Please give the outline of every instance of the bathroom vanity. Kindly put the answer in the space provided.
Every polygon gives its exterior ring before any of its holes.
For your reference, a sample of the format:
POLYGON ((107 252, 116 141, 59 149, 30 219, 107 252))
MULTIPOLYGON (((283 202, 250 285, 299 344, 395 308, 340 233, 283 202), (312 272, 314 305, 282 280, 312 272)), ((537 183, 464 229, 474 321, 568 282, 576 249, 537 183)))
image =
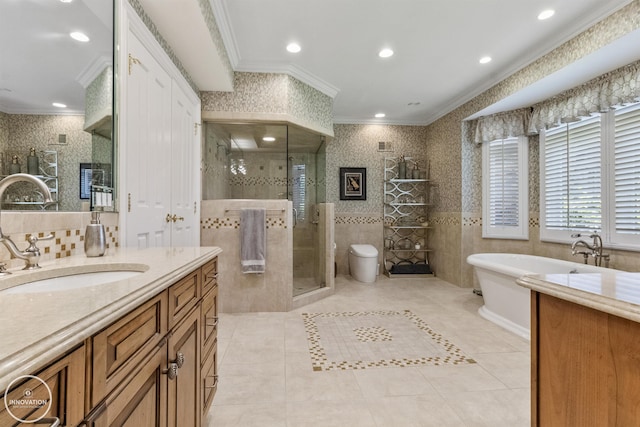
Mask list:
POLYGON ((205 420, 217 387, 217 344, 218 248, 153 248, 142 250, 120 249, 101 258, 71 257, 41 264, 43 268, 34 272, 15 271, 7 278, 0 278, 0 338, 0 395, 8 389, 7 400, 38 399, 48 404, 39 410, 27 410, 19 404, 0 407, 0 425, 15 425, 15 418, 33 420, 41 416, 52 424, 57 417, 64 426, 200 426, 205 420), (65 273, 66 279, 54 283, 51 278, 65 273))
POLYGON ((636 426, 640 415, 640 332, 640 273, 611 272, 606 273, 570 274, 551 274, 521 277, 516 283, 531 290, 531 342, 532 376, 531 380, 532 426, 636 426))

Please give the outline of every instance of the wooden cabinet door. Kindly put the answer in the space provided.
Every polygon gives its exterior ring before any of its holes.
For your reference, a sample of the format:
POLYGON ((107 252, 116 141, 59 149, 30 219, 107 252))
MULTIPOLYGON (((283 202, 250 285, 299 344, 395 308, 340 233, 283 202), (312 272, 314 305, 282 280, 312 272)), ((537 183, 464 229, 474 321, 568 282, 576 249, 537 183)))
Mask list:
POLYGON ((544 427, 587 426, 615 426, 624 427, 638 424, 640 412, 640 345, 637 340, 640 335, 640 324, 590 308, 543 294, 538 294, 532 301, 535 327, 532 331, 532 353, 533 370, 532 387, 532 424, 544 427))
POLYGON ((166 427, 166 394, 167 388, 166 360, 167 344, 156 347, 151 353, 138 367, 135 374, 124 380, 89 416, 84 424, 88 427, 105 427, 109 426, 128 427, 166 427))
POLYGON ((196 427, 200 425, 200 337, 199 333, 200 323, 200 309, 194 309, 172 332, 168 341, 168 347, 169 363, 177 363, 179 367, 175 378, 169 379, 168 388, 168 427, 196 427))
POLYGON ((142 358, 146 357, 153 348, 160 344, 167 331, 167 293, 163 292, 142 305, 109 326, 92 338, 93 349, 92 360, 92 376, 90 409, 96 405, 136 369, 142 358))
POLYGON ((9 409, 5 407, 4 400, 0 406, 0 426, 9 426, 17 424, 16 418, 28 421, 23 425, 36 425, 31 423, 40 417, 49 418, 58 417, 61 426, 75 426, 84 418, 85 354, 85 347, 82 346, 50 365, 33 376, 25 377, 26 381, 18 382, 6 396, 9 403, 9 409), (31 408, 17 405, 11 405, 11 400, 31 399, 46 400, 51 399, 50 404, 40 409, 35 410, 31 408))

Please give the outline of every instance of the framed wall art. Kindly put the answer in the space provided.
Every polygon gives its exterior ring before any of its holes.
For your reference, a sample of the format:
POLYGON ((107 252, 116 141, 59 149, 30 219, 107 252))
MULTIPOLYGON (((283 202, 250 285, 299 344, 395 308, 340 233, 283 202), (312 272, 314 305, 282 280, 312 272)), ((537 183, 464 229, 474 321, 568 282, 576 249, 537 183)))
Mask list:
POLYGON ((340 169, 340 200, 366 200, 366 168, 349 168, 345 167, 340 169))

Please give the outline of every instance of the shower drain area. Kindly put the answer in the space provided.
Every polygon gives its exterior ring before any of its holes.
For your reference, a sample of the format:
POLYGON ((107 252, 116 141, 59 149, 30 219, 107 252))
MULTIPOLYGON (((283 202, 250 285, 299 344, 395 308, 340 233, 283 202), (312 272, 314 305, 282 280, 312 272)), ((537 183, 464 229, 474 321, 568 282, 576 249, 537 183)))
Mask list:
POLYGON ((343 312, 333 313, 302 313, 307 335, 313 371, 346 370, 391 367, 404 367, 424 365, 454 365, 476 363, 473 359, 469 358, 455 345, 433 329, 408 309, 401 312, 394 311, 343 312))

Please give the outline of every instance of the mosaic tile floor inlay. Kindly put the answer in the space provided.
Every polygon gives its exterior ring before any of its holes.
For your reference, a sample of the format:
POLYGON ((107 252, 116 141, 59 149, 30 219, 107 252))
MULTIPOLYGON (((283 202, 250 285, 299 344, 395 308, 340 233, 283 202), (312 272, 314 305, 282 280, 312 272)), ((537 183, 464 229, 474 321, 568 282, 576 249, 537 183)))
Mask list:
POLYGON ((454 365, 476 363, 473 359, 469 358, 456 346, 434 330, 425 322, 409 310, 403 312, 385 311, 326 313, 302 313, 308 339, 313 371, 343 370, 388 367, 402 367, 422 365, 440 365, 445 364, 454 365))

